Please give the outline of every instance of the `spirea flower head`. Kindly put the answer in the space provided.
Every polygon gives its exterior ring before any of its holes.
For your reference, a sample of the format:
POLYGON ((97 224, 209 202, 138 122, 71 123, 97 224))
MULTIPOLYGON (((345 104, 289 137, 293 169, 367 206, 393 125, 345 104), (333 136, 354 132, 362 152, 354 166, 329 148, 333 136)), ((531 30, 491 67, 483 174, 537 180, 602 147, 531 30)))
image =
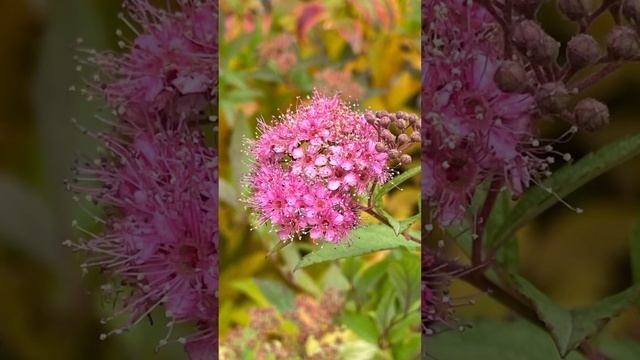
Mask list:
POLYGON ((386 151, 377 151, 376 145, 380 138, 377 128, 366 121, 364 115, 336 96, 328 97, 315 93, 308 103, 302 104, 295 110, 287 112, 271 125, 264 122, 259 123, 260 137, 252 144, 251 153, 256 160, 247 181, 251 193, 247 201, 257 213, 261 223, 269 222, 276 227, 280 237, 287 240, 307 232, 314 241, 321 238, 336 243, 344 238, 348 231, 358 224, 360 206, 358 202, 358 195, 364 194, 372 183, 382 184, 389 178, 388 155, 386 151))
POLYGON ((282 33, 274 37, 265 41, 258 46, 258 51, 262 60, 266 63, 271 63, 279 70, 283 72, 288 71, 299 60, 295 48, 295 38, 292 34, 286 33, 282 33))
POLYGON ((137 323, 158 306, 163 305, 172 327, 175 322, 193 322, 198 326, 199 332, 184 340, 188 347, 198 347, 203 340, 212 351, 215 343, 217 282, 217 251, 218 245, 217 222, 217 166, 213 150, 205 145, 200 134, 181 124, 172 129, 154 132, 136 132, 130 146, 124 146, 122 140, 112 134, 90 134, 101 140, 108 152, 104 157, 91 162, 80 163, 77 167, 78 178, 84 181, 70 183, 70 188, 105 206, 108 211, 104 219, 95 218, 105 226, 101 234, 86 233, 90 236, 77 242, 66 242, 69 246, 87 253, 88 259, 82 268, 96 266, 109 275, 112 282, 102 288, 108 293, 121 298, 121 307, 113 316, 130 313, 130 321, 123 327, 110 332, 119 333, 137 323))
MULTIPOLYGON (((475 188, 485 180, 494 177, 509 188, 516 196, 536 181, 539 175, 547 170, 548 164, 540 155, 544 152, 536 138, 534 117, 536 113, 534 97, 527 93, 513 93, 500 90, 494 79, 497 73, 501 76, 510 75, 509 71, 497 72, 502 64, 510 70, 514 69, 513 62, 503 60, 501 56, 502 36, 497 24, 483 7, 464 1, 450 1, 432 0, 434 11, 428 18, 427 51, 423 92, 423 160, 426 164, 423 187, 426 197, 431 199, 437 221, 445 225, 463 217, 475 188)), ((506 77, 501 83, 508 84, 506 77)), ((519 77, 528 75, 517 73, 519 77)))
POLYGON ((93 50, 87 50, 89 57, 80 61, 98 68, 97 72, 88 83, 90 88, 84 91, 104 97, 109 105, 120 114, 153 111, 182 113, 185 108, 197 113, 208 107, 217 91, 217 45, 217 1, 179 0, 179 11, 171 12, 154 7, 146 0, 126 0, 123 5, 124 13, 119 16, 135 35, 133 40, 126 39, 120 29, 116 32, 122 38, 118 43, 125 52, 106 52, 100 53, 93 50))

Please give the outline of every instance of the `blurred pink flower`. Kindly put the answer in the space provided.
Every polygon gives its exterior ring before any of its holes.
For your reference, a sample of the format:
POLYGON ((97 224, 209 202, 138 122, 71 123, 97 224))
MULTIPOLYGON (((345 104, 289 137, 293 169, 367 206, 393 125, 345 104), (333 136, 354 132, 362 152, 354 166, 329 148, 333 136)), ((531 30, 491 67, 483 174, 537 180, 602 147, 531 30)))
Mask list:
POLYGON ((289 70, 298 61, 298 57, 294 47, 296 42, 295 36, 287 33, 281 33, 275 37, 265 41, 258 46, 258 51, 264 62, 272 62, 280 71, 285 72, 289 70))
POLYGON ((112 277, 113 283, 107 288, 114 294, 130 294, 122 299, 123 306, 113 316, 130 312, 130 321, 125 327, 110 332, 118 333, 137 323, 159 305, 163 304, 171 323, 189 321, 197 324, 200 332, 185 340, 189 344, 207 339, 213 347, 215 339, 216 319, 215 313, 218 277, 217 251, 218 245, 217 222, 217 160, 213 150, 204 144, 202 135, 192 131, 181 122, 169 131, 160 129, 155 132, 137 132, 131 146, 125 146, 117 135, 105 134, 95 135, 109 151, 102 159, 77 165, 78 178, 92 181, 69 184, 72 189, 89 196, 94 201, 106 207, 107 216, 99 221, 104 223, 104 231, 77 243, 68 241, 68 245, 87 253, 88 259, 83 267, 97 266, 112 277))
POLYGON ((120 18, 136 36, 133 41, 122 40, 118 43, 125 53, 101 53, 87 49, 88 58, 80 61, 97 67, 97 72, 88 83, 89 89, 82 90, 85 95, 103 97, 114 118, 103 120, 112 127, 106 132, 83 131, 101 143, 104 150, 98 159, 79 163, 76 168, 76 179, 68 185, 70 189, 101 206, 106 215, 92 217, 103 226, 101 232, 94 233, 77 226, 88 237, 75 242, 68 240, 66 244, 76 250, 86 252, 87 259, 81 268, 96 267, 108 275, 109 282, 101 288, 118 306, 110 320, 126 314, 129 319, 125 325, 102 335, 101 339, 126 331, 161 306, 168 318, 169 333, 158 345, 169 343, 175 324, 187 322, 196 325, 195 333, 179 339, 192 360, 216 358, 217 352, 218 242, 217 207, 218 203, 217 150, 205 142, 201 123, 206 122, 217 95, 217 1, 179 0, 179 11, 169 12, 155 8, 145 0, 128 0, 123 4, 128 15, 120 18))
POLYGON ((122 38, 117 44, 126 51, 122 53, 109 52, 99 53, 89 49, 86 63, 96 66, 99 70, 89 82, 89 91, 105 97, 108 104, 119 113, 154 111, 167 112, 174 110, 181 98, 199 99, 200 112, 210 103, 214 88, 217 88, 217 49, 217 6, 215 1, 181 1, 180 12, 169 12, 154 7, 146 0, 126 0, 123 6, 128 17, 120 16, 136 36, 134 40, 123 39, 121 30, 117 32, 122 38))

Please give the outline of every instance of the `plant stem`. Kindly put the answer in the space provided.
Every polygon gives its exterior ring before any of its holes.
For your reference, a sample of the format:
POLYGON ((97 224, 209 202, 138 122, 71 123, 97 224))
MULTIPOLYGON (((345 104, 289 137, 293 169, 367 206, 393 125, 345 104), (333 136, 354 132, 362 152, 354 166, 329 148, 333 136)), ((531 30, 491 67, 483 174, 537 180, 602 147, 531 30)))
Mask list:
POLYGON ((473 239, 472 250, 472 265, 477 266, 481 265, 483 263, 484 231, 489 218, 496 201, 499 191, 503 181, 496 177, 491 182, 488 193, 480 212, 475 222, 474 231, 475 239, 473 239))
POLYGON ((482 273, 472 272, 467 275, 462 276, 463 280, 480 290, 488 293, 499 302, 524 318, 541 327, 545 328, 544 324, 538 317, 535 311, 531 308, 529 304, 522 302, 503 288, 495 284, 482 273))
POLYGON ((601 352, 587 340, 582 343, 579 348, 580 352, 581 352, 590 360, 612 360, 611 358, 601 352))
MULTIPOLYGON (((369 214, 371 215, 385 225, 386 225, 393 229, 393 227, 387 219, 383 216, 376 212, 374 208, 365 208, 364 211, 369 214)), ((421 244, 421 240, 410 235, 407 230, 406 230, 401 233, 407 240, 408 240, 416 242, 420 244, 421 244)))
POLYGON ((620 67, 621 63, 619 62, 610 62, 600 68, 600 70, 592 74, 588 77, 579 82, 573 86, 570 87, 577 88, 580 92, 591 86, 600 80, 616 70, 620 67))
POLYGON ((620 1, 618 0, 605 0, 598 9, 591 14, 588 19, 586 28, 588 28, 594 20, 607 10, 610 7, 616 3, 620 1))

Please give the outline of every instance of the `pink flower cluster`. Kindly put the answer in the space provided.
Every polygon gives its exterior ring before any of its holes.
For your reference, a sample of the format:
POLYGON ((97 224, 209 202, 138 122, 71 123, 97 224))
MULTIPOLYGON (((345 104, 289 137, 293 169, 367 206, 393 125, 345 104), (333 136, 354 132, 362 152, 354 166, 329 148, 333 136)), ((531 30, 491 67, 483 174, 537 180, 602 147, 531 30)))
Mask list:
POLYGON ((308 233, 313 240, 324 239, 331 242, 337 242, 343 239, 348 232, 358 224, 361 207, 356 196, 366 192, 372 183, 384 183, 388 178, 388 153, 375 150, 379 135, 376 129, 366 121, 363 114, 355 110, 336 96, 328 97, 315 93, 310 101, 283 115, 280 120, 270 125, 264 122, 260 123, 261 136, 254 144, 251 151, 256 160, 248 181, 251 192, 248 202, 258 214, 260 222, 268 222, 277 227, 279 236, 284 239, 290 239, 298 235, 308 233))
POLYGON ((435 219, 439 224, 446 225, 463 217, 476 187, 486 180, 493 179, 509 188, 516 196, 535 182, 540 174, 548 171, 548 163, 540 156, 545 150, 535 138, 535 125, 533 118, 535 111, 535 101, 532 95, 501 92, 493 78, 501 62, 502 36, 498 25, 483 7, 463 0, 427 0, 427 7, 433 10, 426 14, 425 71, 423 86, 423 146, 422 160, 424 165, 423 184, 423 193, 427 198, 435 219))
POLYGON ((155 308, 164 307, 170 330, 159 346, 168 344, 175 323, 191 323, 197 328, 193 334, 177 339, 183 344, 191 359, 211 359, 217 355, 218 213, 217 153, 213 144, 207 144, 201 122, 207 122, 217 92, 214 75, 217 29, 217 4, 213 1, 181 1, 180 12, 171 13, 153 8, 146 0, 129 0, 125 4, 131 18, 141 26, 129 51, 122 54, 95 55, 88 62, 97 64, 99 73, 112 75, 91 84, 87 92, 99 91, 116 118, 106 121, 113 126, 108 132, 83 131, 100 142, 104 150, 97 159, 79 162, 76 167, 76 179, 68 184, 69 188, 104 208, 105 217, 94 217, 102 229, 99 234, 79 227, 89 238, 65 242, 68 246, 88 254, 82 269, 96 267, 109 276, 109 283, 103 286, 103 291, 120 305, 111 319, 129 313, 129 321, 123 326, 102 335, 101 339, 123 332, 148 316, 155 308), (202 105, 197 111, 177 106, 187 96, 198 97, 202 105))

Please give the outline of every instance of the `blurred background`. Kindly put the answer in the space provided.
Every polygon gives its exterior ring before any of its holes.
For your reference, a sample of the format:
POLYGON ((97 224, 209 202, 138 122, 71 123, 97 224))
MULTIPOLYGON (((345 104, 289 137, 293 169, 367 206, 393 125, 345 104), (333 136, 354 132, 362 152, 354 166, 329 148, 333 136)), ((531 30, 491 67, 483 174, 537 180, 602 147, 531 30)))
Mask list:
MULTIPOLYGON (((282 313, 301 310, 310 321, 319 321, 304 303, 323 303, 322 295, 329 289, 336 289, 349 297, 354 288, 349 267, 355 272, 369 268, 378 280, 385 272, 389 257, 411 256, 417 260, 417 254, 389 254, 384 252, 352 261, 318 265, 292 272, 299 258, 314 247, 309 241, 298 241, 273 254, 267 254, 277 240, 273 233, 262 227, 252 229, 252 219, 241 199, 244 189, 242 180, 251 161, 247 154, 247 142, 255 136, 256 119, 261 118, 268 120, 304 99, 315 88, 322 93, 331 94, 338 93, 347 100, 359 103, 361 108, 418 113, 420 81, 420 5, 418 0, 337 0, 315 1, 283 0, 221 0, 220 77, 220 229, 221 233, 220 328, 221 344, 228 348, 242 348, 242 336, 251 337, 248 327, 257 327, 258 308, 276 307, 282 313)), ((416 213, 420 194, 418 176, 398 191, 393 191, 385 201, 386 208, 400 219, 416 213)), ((363 295, 378 303, 382 291, 373 282, 363 295)), ((289 335, 275 332, 268 335, 280 339, 289 335)), ((371 358, 363 348, 358 353, 364 359, 371 358)), ((418 163, 419 156, 416 150, 412 167, 418 163)), ((338 319, 343 324, 349 321, 338 319)))
MULTIPOLYGON (((92 118, 98 105, 68 91, 70 86, 79 82, 82 77, 75 71, 74 46, 77 37, 83 37, 85 46, 98 49, 117 49, 116 28, 124 27, 117 19, 121 0, 0 0, 0 129, 0 359, 15 360, 72 359, 186 359, 180 344, 170 344, 156 354, 154 350, 166 331, 163 314, 153 314, 153 320, 142 322, 130 332, 100 342, 99 334, 109 330, 113 324, 101 325, 100 318, 110 315, 113 304, 105 303, 98 289, 101 277, 94 272, 82 277, 79 265, 82 260, 61 245, 65 239, 78 237, 78 233, 72 230, 72 219, 91 231, 93 223, 72 199, 72 195, 64 189, 63 180, 70 177, 70 167, 79 154, 92 154, 97 144, 78 132, 69 119, 75 118, 86 127, 95 128, 97 121, 92 118)), ((168 1, 161 0, 154 3, 165 6, 168 1)))
MULTIPOLYGON (((594 303, 603 298, 626 289, 633 282, 630 264, 629 237, 633 227, 640 222, 640 159, 636 158, 601 176, 574 193, 566 199, 573 206, 585 210, 579 215, 560 204, 547 211, 519 233, 520 271, 540 289, 564 307, 570 308, 594 303)), ((626 65, 584 93, 584 97, 593 97, 608 104, 611 115, 611 123, 608 128, 594 133, 580 132, 569 142, 558 148, 561 152, 569 152, 576 159, 620 138, 640 132, 640 106, 637 95, 640 91, 640 63, 626 65)), ((471 287, 458 281, 454 291, 459 297, 472 294, 478 305, 459 308, 464 323, 475 317, 503 319, 507 313, 506 309, 471 287)), ((640 311, 637 306, 629 309, 609 323, 605 330, 605 335, 622 339, 640 341, 640 311)), ((546 30, 564 45, 575 32, 572 24, 558 14, 555 0, 544 4, 538 16, 546 30)), ((602 44, 613 22, 611 15, 605 14, 594 23, 591 33, 602 44)), ((569 127, 566 123, 544 122, 544 138, 556 138, 569 127)), ((633 346, 635 356, 640 356, 640 342, 633 346)))

